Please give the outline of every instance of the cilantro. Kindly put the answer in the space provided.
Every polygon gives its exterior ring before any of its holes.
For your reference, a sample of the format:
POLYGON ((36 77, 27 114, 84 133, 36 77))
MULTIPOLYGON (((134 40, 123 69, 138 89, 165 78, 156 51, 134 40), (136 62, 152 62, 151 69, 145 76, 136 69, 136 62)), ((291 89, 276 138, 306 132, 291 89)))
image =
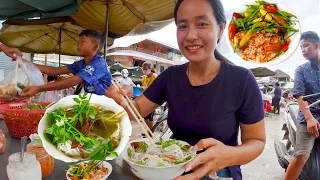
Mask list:
POLYGON ((84 145, 86 149, 90 149, 94 147, 94 145, 98 145, 89 156, 90 159, 99 160, 104 160, 108 156, 112 155, 114 156, 118 156, 117 152, 113 152, 113 146, 111 141, 108 142, 108 144, 101 144, 101 142, 95 139, 90 138, 85 135, 76 128, 78 121, 81 125, 90 121, 93 125, 96 121, 98 112, 95 106, 89 105, 92 93, 87 100, 87 93, 82 94, 84 95, 79 95, 78 98, 72 99, 77 103, 69 108, 60 108, 55 110, 47 115, 49 127, 44 130, 44 134, 49 141, 53 144, 56 145, 60 143, 65 144, 69 140, 75 140, 84 145))

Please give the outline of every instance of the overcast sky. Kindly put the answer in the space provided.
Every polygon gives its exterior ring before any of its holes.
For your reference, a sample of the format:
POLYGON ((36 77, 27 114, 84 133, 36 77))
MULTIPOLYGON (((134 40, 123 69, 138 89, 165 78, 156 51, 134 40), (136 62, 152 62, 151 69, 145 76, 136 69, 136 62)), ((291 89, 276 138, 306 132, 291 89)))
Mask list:
MULTIPOLYGON (((278 0, 274 1, 278 3, 282 6, 291 9, 298 17, 302 28, 302 32, 311 30, 316 31, 320 36, 320 7, 319 0, 278 0)), ((295 53, 286 61, 276 66, 270 67, 270 69, 275 70, 279 69, 287 73, 293 77, 294 71, 298 66, 306 61, 302 56, 300 48, 298 47, 295 53)), ((159 31, 153 33, 148 37, 177 47, 176 39, 176 28, 174 24, 170 24, 170 25, 159 31)), ((222 0, 227 14, 227 19, 231 19, 231 14, 244 4, 244 3, 253 1, 241 0, 222 0)), ((220 49, 223 54, 236 64, 243 66, 246 66, 236 59, 235 59, 230 51, 225 44, 225 40, 222 40, 220 49)))

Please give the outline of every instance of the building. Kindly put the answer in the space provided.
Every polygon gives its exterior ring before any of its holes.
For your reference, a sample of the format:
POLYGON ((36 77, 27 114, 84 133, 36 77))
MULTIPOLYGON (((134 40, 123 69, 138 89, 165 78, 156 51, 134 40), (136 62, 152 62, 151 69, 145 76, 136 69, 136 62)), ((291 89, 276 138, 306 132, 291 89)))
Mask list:
POLYGON ((156 73, 161 73, 170 66, 177 64, 181 64, 185 62, 180 51, 176 47, 153 40, 149 39, 144 40, 128 47, 117 47, 109 50, 107 55, 107 59, 109 66, 115 63, 119 63, 125 66, 129 67, 140 66, 146 61, 151 63, 156 73))
POLYGON ((277 79, 281 84, 286 84, 286 83, 291 81, 291 79, 289 75, 282 71, 278 69, 278 70, 275 71, 275 75, 273 77, 277 79))

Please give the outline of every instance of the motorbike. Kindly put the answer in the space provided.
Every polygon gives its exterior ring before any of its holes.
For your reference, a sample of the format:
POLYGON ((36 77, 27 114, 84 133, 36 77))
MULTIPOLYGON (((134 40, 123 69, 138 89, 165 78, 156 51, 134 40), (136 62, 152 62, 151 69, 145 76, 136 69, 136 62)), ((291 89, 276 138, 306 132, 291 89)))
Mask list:
POLYGON ((168 114, 168 109, 167 104, 164 104, 156 109, 153 115, 153 119, 155 123, 152 129, 153 134, 156 139, 165 138, 171 138, 173 134, 169 127, 167 122, 168 114))
MULTIPOLYGON (((286 144, 278 139, 274 140, 274 145, 278 161, 281 167, 286 171, 287 167, 288 167, 290 162, 293 157, 295 144, 296 144, 296 134, 298 122, 296 121, 299 111, 299 107, 298 103, 294 102, 295 103, 289 103, 285 108, 285 122, 282 127, 282 129, 284 132, 283 140, 285 140, 286 144)), ((320 180, 320 137, 315 140, 314 146, 311 153, 309 158, 301 172, 298 178, 300 180, 320 180)), ((320 99, 320 92, 316 94, 309 95, 302 97, 304 101, 320 99)), ((320 100, 319 100, 314 103, 308 106, 307 109, 319 103, 320 103, 320 100)))

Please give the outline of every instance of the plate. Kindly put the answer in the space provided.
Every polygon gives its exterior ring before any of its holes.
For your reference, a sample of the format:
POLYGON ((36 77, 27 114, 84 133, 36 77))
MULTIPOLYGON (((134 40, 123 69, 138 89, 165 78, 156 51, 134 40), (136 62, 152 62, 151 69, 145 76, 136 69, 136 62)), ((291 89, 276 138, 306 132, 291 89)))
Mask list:
MULTIPOLYGON (((112 168, 111 164, 105 161, 103 161, 103 165, 101 165, 109 170, 106 171, 108 171, 107 175, 106 175, 102 178, 99 180, 106 180, 110 175, 113 169, 112 168)), ((68 178, 68 174, 70 174, 70 172, 71 168, 69 168, 66 173, 66 178, 69 180, 71 180, 69 176, 68 178)), ((84 163, 90 162, 88 161, 84 161, 84 163)), ((76 164, 78 165, 80 163, 82 163, 80 162, 78 163, 76 164)))
MULTIPOLYGON (((233 45, 229 38, 229 33, 228 31, 231 21, 230 19, 227 23, 225 35, 227 45, 229 49, 234 55, 238 60, 242 61, 242 62, 250 67, 254 66, 255 67, 267 67, 274 66, 283 62, 291 57, 298 47, 300 42, 301 32, 301 27, 299 21, 293 26, 292 27, 299 30, 300 31, 296 33, 290 38, 291 42, 287 51, 281 55, 274 59, 268 62, 262 63, 258 63, 254 61, 250 61, 244 60, 241 56, 239 49, 235 52, 234 53, 233 46, 233 45)), ((271 1, 267 1, 267 3, 272 3, 277 5, 278 9, 294 14, 289 8, 286 8, 280 5, 271 1)), ((245 12, 247 8, 244 4, 243 7, 239 9, 238 9, 234 12, 242 13, 240 12, 245 12)), ((249 5, 252 5, 256 3, 254 1, 250 3, 246 3, 249 5)))
MULTIPOLYGON (((41 139, 42 139, 43 145, 46 151, 53 157, 62 161, 67 162, 76 162, 84 159, 79 159, 70 157, 61 152, 50 142, 46 139, 43 133, 44 130, 49 127, 47 120, 47 114, 59 108, 66 108, 76 104, 73 98, 77 98, 79 96, 73 95, 63 98, 46 110, 45 114, 40 121, 38 127, 38 133, 41 139)), ((120 154, 124 150, 129 139, 132 133, 132 127, 129 118, 126 113, 121 119, 120 126, 121 130, 120 131, 121 138, 120 143, 114 151, 120 154)), ((105 96, 101 96, 93 94, 91 98, 90 103, 98 104, 104 108, 112 111, 116 113, 121 112, 119 111, 125 110, 121 106, 117 104, 114 100, 105 96)), ((108 156, 105 160, 112 160, 116 157, 112 156, 108 156)))

